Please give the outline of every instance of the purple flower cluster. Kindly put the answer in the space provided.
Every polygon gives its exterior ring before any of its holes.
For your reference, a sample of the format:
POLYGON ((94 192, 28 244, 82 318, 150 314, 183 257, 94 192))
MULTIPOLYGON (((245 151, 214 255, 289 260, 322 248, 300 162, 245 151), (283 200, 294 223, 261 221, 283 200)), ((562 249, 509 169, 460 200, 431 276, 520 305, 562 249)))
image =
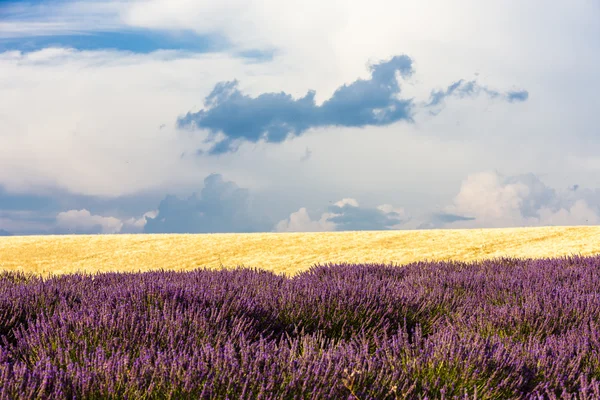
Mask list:
POLYGON ((418 262, 399 267, 391 265, 321 265, 291 279, 256 269, 217 271, 119 273, 62 275, 48 279, 8 272, 0 274, 0 399, 345 399, 600 399, 600 257, 570 256, 556 259, 524 260, 505 258, 475 263, 447 262, 418 262))

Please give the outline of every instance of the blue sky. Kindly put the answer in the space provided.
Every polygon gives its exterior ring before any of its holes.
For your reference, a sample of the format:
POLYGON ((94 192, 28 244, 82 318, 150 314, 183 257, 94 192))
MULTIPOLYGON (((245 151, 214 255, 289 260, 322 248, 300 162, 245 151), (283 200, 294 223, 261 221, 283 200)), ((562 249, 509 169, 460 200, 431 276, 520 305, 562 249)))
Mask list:
POLYGON ((138 53, 150 53, 157 50, 182 50, 201 53, 221 50, 224 46, 218 38, 197 35, 192 32, 178 32, 174 34, 144 29, 133 30, 98 32, 84 32, 77 34, 65 34, 2 38, 0 50, 4 51, 17 50, 25 52, 30 52, 50 47, 63 47, 74 48, 78 50, 109 50, 128 51, 138 53))
POLYGON ((600 117, 594 107, 600 86, 600 5, 597 1, 541 2, 459 0, 455 2, 404 0, 340 1, 224 0, 220 2, 174 0, 0 1, 0 213, 0 235, 63 234, 262 232, 462 228, 600 224, 600 117))

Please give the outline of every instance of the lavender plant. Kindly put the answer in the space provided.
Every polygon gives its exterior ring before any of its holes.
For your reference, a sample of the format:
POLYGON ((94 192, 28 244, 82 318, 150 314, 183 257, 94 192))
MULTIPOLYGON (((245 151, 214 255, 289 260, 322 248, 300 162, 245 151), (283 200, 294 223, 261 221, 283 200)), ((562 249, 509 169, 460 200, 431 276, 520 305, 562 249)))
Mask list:
POLYGON ((216 271, 118 273, 61 275, 47 279, 16 273, 0 273, 0 399, 122 399, 465 399, 600 399, 600 257, 569 256, 555 259, 527 260, 504 258, 474 263, 448 262, 419 262, 403 266, 385 265, 319 265, 293 279, 252 268, 216 271))

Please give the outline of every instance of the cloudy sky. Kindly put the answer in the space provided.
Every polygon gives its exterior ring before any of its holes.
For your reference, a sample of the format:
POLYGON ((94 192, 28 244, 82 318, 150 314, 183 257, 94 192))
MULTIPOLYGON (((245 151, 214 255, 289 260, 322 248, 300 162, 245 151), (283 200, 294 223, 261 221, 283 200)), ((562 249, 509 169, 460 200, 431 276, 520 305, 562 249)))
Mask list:
POLYGON ((454 0, 302 0, 92 0, 0 1, 0 235, 63 234, 261 232, 468 228, 600 224, 600 114, 597 101, 600 90, 600 0, 454 0))

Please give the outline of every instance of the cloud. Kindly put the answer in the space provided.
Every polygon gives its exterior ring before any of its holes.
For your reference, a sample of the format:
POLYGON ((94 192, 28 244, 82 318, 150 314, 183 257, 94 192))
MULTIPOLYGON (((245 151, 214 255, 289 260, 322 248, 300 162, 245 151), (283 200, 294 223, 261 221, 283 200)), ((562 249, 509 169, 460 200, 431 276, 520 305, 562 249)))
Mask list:
POLYGON ((43 211, 18 211, 10 210, 6 211, 0 210, 0 227, 14 235, 20 235, 43 234, 47 232, 51 227, 55 225, 56 219, 56 213, 50 213, 43 211))
POLYGON ((204 179, 204 186, 199 197, 195 194, 183 200, 168 194, 158 207, 158 214, 153 218, 147 218, 147 222, 144 228, 144 233, 226 233, 267 231, 272 223, 257 219, 250 210, 250 198, 248 189, 238 187, 234 182, 225 182, 220 174, 212 174, 204 179))
POLYGON ((47 230, 47 233, 54 234, 106 234, 129 233, 141 233, 143 230, 148 218, 155 217, 159 211, 150 211, 146 213, 140 218, 131 218, 124 220, 110 216, 110 217, 94 215, 84 208, 80 210, 72 210, 58 213, 55 219, 56 223, 55 228, 47 230))
POLYGON ((59 0, 51 2, 35 2, 10 1, 0 6, 3 18, 0 24, 0 38, 27 37, 25 36, 35 37, 66 34, 78 34, 91 31, 109 31, 121 28, 123 24, 118 15, 123 11, 123 3, 118 1, 102 1, 94 0, 85 2, 69 0, 59 0))
POLYGON ((507 93, 506 96, 509 102, 521 101, 525 101, 529 98, 529 94, 527 90, 523 90, 519 91, 512 91, 507 93))
MULTIPOLYGON (((0 98, 0 130, 2 134, 0 150, 0 184, 13 191, 38 190, 41 186, 65 189, 72 193, 109 197, 134 194, 143 191, 161 189, 161 195, 150 207, 155 207, 167 191, 173 191, 184 185, 189 189, 215 168, 214 162, 203 165, 196 160, 178 160, 182 151, 199 146, 199 139, 181 137, 172 122, 159 130, 160 124, 176 118, 181 109, 194 101, 197 92, 209 92, 213 85, 203 81, 221 80, 228 76, 240 74, 246 67, 243 61, 223 55, 168 52, 137 54, 120 52, 80 51, 64 49, 46 49, 38 52, 23 53, 19 52, 0 53, 0 87, 3 94, 0 98), (196 82, 186 82, 184 76, 202 76, 196 82)), ((86 208, 94 215, 98 212, 82 205, 59 206, 55 211, 86 208)), ((126 216, 139 215, 152 208, 146 207, 126 216)), ((220 172, 236 172, 225 166, 217 166, 220 172)), ((263 65, 248 67, 262 69, 263 65)))
MULTIPOLYGON (((34 211, 21 211, 9 210, 0 212, 0 225, 4 228, 0 235, 15 234, 12 228, 43 221, 47 224, 53 222, 49 229, 38 225, 36 234, 191 233, 242 232, 305 232, 458 228, 496 228, 526 226, 578 225, 600 225, 600 190, 581 189, 573 190, 575 185, 560 193, 542 183, 536 175, 531 173, 505 177, 497 172, 482 172, 469 175, 462 183, 453 203, 440 211, 429 213, 413 218, 408 216, 404 209, 385 204, 373 208, 361 207, 354 198, 345 198, 328 207, 328 211, 313 220, 305 206, 300 208, 273 226, 272 222, 264 218, 256 218, 255 213, 250 210, 250 197, 247 189, 239 188, 234 182, 225 182, 220 174, 212 174, 205 178, 200 198, 195 193, 187 199, 182 200, 168 195, 160 203, 158 210, 146 212, 140 217, 119 218, 110 216, 95 214, 86 209, 75 209, 58 213, 51 221, 34 211)), ((21 232, 16 234, 33 234, 21 232)))
MULTIPOLYGON (((441 105, 446 98, 452 96, 462 98, 469 96, 473 97, 483 93, 487 95, 492 99, 501 98, 511 103, 514 102, 522 102, 527 100, 529 96, 528 92, 526 90, 516 91, 509 91, 503 94, 486 86, 478 84, 476 80, 466 81, 462 79, 450 85, 445 91, 439 90, 432 90, 429 101, 423 106, 427 108, 441 105)), ((440 112, 430 111, 431 114, 435 115, 440 112)))
POLYGON ((93 196, 76 194, 64 189, 52 187, 43 187, 33 191, 9 190, 4 186, 0 184, 0 226, 16 235, 25 235, 47 233, 69 233, 67 226, 58 226, 56 217, 61 212, 84 210, 93 215, 113 216, 124 223, 120 233, 129 232, 133 233, 141 230, 140 226, 141 220, 131 216, 138 216, 155 207, 164 196, 164 191, 160 190, 146 191, 140 191, 131 195, 110 197, 104 196, 93 196), (58 231, 52 230, 57 227, 58 231))
POLYGON ((30 52, 52 47, 82 50, 114 50, 138 53, 149 53, 161 50, 175 50, 198 53, 230 51, 232 55, 245 59, 251 63, 271 61, 276 51, 272 49, 241 48, 234 46, 224 33, 218 29, 200 31, 191 27, 172 26, 168 29, 133 25, 129 24, 125 21, 132 5, 119 1, 92 0, 83 2, 71 0, 39 3, 23 2, 10 2, 4 5, 0 3, 0 12, 3 16, 0 26, 0 52, 14 50, 30 52))
MULTIPOLYGON (((1 115, 0 180, 25 188, 41 182, 82 194, 116 196, 161 187, 160 196, 144 209, 124 212, 116 201, 113 210, 72 201, 55 211, 87 209, 92 215, 113 216, 123 221, 155 208, 166 193, 188 196, 211 170, 233 177, 244 188, 259 180, 270 191, 259 204, 280 221, 302 206, 309 209, 350 194, 365 204, 379 204, 382 199, 402 199, 402 206, 431 209, 434 203, 450 204, 467 172, 496 167, 520 171, 547 171, 555 188, 574 184, 575 175, 582 188, 597 183, 597 169, 565 165, 566 149, 571 149, 580 160, 583 152, 598 153, 597 129, 598 113, 588 106, 597 94, 598 41, 591 41, 599 20, 577 0, 574 4, 536 2, 549 12, 536 16, 517 3, 461 1, 460 6, 437 0, 434 7, 426 2, 347 2, 340 7, 331 2, 311 1, 293 6, 286 2, 184 2, 151 1, 121 2, 126 10, 117 17, 127 24, 150 29, 194 29, 198 35, 220 32, 247 48, 275 46, 282 54, 272 63, 252 66, 222 55, 205 54, 200 57, 127 54, 123 52, 69 52, 52 59, 50 52, 0 54, 1 115), (483 92, 480 101, 447 101, 443 115, 421 123, 365 129, 321 129, 318 135, 306 135, 296 140, 219 159, 178 157, 184 151, 191 156, 203 138, 184 141, 173 125, 178 115, 203 108, 202 100, 218 82, 239 78, 241 92, 254 98, 263 93, 290 93, 296 100, 314 88, 319 105, 344 84, 371 77, 362 63, 395 54, 401 49, 419 62, 411 81, 428 83, 421 88, 402 82, 402 97, 428 101, 432 87, 445 92, 449 84, 480 70, 479 83, 501 88, 503 94, 514 82, 532 91, 526 107, 501 104, 482 114, 488 96, 483 92), (548 38, 556 50, 550 54, 539 46, 539 37, 548 38), (309 162, 299 165, 298 161, 307 146, 313 151, 309 162), (579 60, 577 74, 570 74, 573 59, 579 60)), ((84 17, 85 12, 60 20, 51 12, 39 12, 47 28, 56 23, 53 35, 85 26, 105 31, 113 28, 84 17), (67 31, 57 25, 67 23, 67 31)), ((18 22, 12 27, 39 34, 39 27, 18 22)), ((1 227, 12 232, 16 230, 0 221, 1 227)), ((466 221, 443 223, 451 227, 466 221)), ((45 2, 46 10, 57 2, 45 2)))
POLYGON ((458 215, 446 213, 435 213, 433 217, 434 219, 443 223, 450 223, 458 221, 464 221, 475 220, 475 218, 471 217, 466 217, 458 215))
POLYGON ((449 228, 455 227, 466 228, 491 228, 531 226, 578 225, 595 225, 600 223, 600 197, 598 191, 582 190, 576 191, 572 188, 559 192, 547 186, 533 173, 504 177, 501 173, 488 171, 470 175, 463 181, 458 194, 453 200, 453 204, 445 208, 446 212, 461 216, 463 220, 450 221, 443 218, 432 218, 427 222, 434 226, 449 228))
POLYGON ((121 229, 123 225, 122 221, 117 218, 111 217, 105 217, 97 215, 93 215, 87 210, 84 209, 80 210, 71 210, 59 213, 56 217, 57 227, 67 229, 75 233, 94 233, 111 234, 118 233, 121 229))
POLYGON ((349 231, 372 230, 388 230, 405 222, 402 218, 406 215, 403 209, 397 209, 388 204, 381 205, 376 208, 368 208, 360 207, 357 201, 351 198, 344 198, 333 205, 329 207, 329 212, 322 214, 319 220, 312 220, 304 207, 295 212, 291 213, 287 219, 279 221, 275 227, 275 232, 303 232, 326 231, 349 231))
POLYGON ((359 207, 357 202, 356 205, 350 203, 342 205, 334 205, 329 207, 330 212, 335 215, 327 219, 336 224, 336 229, 345 231, 349 230, 353 231, 358 230, 388 230, 390 226, 399 224, 401 223, 400 214, 394 211, 386 212, 379 209, 372 209, 359 207))
POLYGON ((158 210, 154 210, 146 213, 140 218, 137 219, 133 217, 123 221, 123 225, 119 233, 139 233, 143 232, 145 226, 149 218, 155 218, 158 213, 158 210))
POLYGON ((3 229, 0 229, 0 236, 11 236, 13 235, 9 232, 3 229))
POLYGON ((279 143, 285 140, 289 135, 298 136, 310 128, 324 126, 338 126, 361 127, 369 125, 385 125, 401 120, 411 120, 410 108, 411 100, 399 100, 393 97, 401 92, 396 79, 396 72, 405 77, 412 75, 412 60, 407 56, 394 56, 391 60, 370 66, 372 76, 370 80, 358 80, 348 85, 344 85, 336 90, 332 97, 319 106, 315 104, 315 91, 310 91, 302 98, 294 100, 291 95, 284 93, 264 93, 255 98, 242 94, 237 88, 239 81, 219 82, 205 100, 206 109, 193 113, 189 112, 178 119, 177 123, 180 128, 193 127, 209 129, 211 135, 206 141, 213 141, 215 134, 221 132, 226 135, 225 139, 215 144, 209 151, 210 155, 220 154, 238 150, 233 143, 237 139, 256 143, 261 139, 274 143, 279 143))
POLYGON ((307 161, 311 156, 312 152, 307 146, 305 152, 305 153, 301 159, 299 160, 302 162, 307 161))
POLYGON ((496 172, 484 172, 470 175, 462 184, 459 192, 454 200, 454 204, 451 208, 455 209, 457 214, 470 213, 479 220, 492 221, 508 221, 515 223, 521 220, 524 216, 535 217, 539 208, 552 202, 555 197, 554 191, 549 189, 531 174, 522 176, 504 178, 496 172))
POLYGON ((56 200, 49 196, 41 194, 31 193, 21 193, 8 191, 4 185, 0 184, 0 211, 21 210, 47 210, 57 206, 56 200))
POLYGON ((458 193, 454 198, 452 204, 439 211, 427 212, 410 218, 403 208, 394 208, 390 205, 379 206, 375 209, 362 208, 355 199, 344 199, 329 207, 329 212, 323 214, 317 219, 311 219, 306 208, 301 208, 276 225, 275 231, 281 232, 338 231, 359 230, 468 229, 517 227, 530 226, 561 226, 600 225, 600 190, 580 189, 575 192, 572 187, 560 192, 547 186, 533 173, 523 174, 505 177, 498 172, 487 171, 469 175, 462 183, 458 193))
MULTIPOLYGON (((371 78, 367 80, 359 79, 348 85, 342 85, 320 107, 315 104, 315 91, 311 90, 304 97, 294 100, 291 95, 284 93, 264 93, 255 98, 243 94, 238 90, 238 80, 217 83, 212 91, 205 99, 205 109, 194 113, 190 112, 178 118, 177 123, 178 128, 195 128, 206 129, 210 132, 206 142, 215 142, 215 135, 222 132, 226 137, 212 146, 207 154, 214 155, 237 151, 241 142, 245 141, 255 143, 262 139, 270 143, 281 143, 291 136, 299 136, 311 128, 330 126, 357 127, 389 125, 399 121, 413 122, 414 106, 412 99, 399 99, 400 90, 397 74, 403 78, 409 78, 414 72, 412 59, 404 54, 369 66, 371 78)), ((452 85, 445 91, 432 92, 430 103, 423 104, 422 107, 438 106, 446 96, 456 95, 460 97, 478 94, 482 91, 493 97, 501 96, 496 92, 475 83, 460 80, 452 85)), ((516 94, 503 96, 511 101, 518 98, 525 101, 527 92, 523 95, 516 94)))
POLYGON ((334 231, 336 227, 335 223, 328 221, 328 218, 334 214, 324 213, 319 220, 313 221, 309 215, 306 208, 302 207, 298 211, 291 213, 289 217, 285 220, 279 221, 275 227, 275 232, 317 232, 334 231))

